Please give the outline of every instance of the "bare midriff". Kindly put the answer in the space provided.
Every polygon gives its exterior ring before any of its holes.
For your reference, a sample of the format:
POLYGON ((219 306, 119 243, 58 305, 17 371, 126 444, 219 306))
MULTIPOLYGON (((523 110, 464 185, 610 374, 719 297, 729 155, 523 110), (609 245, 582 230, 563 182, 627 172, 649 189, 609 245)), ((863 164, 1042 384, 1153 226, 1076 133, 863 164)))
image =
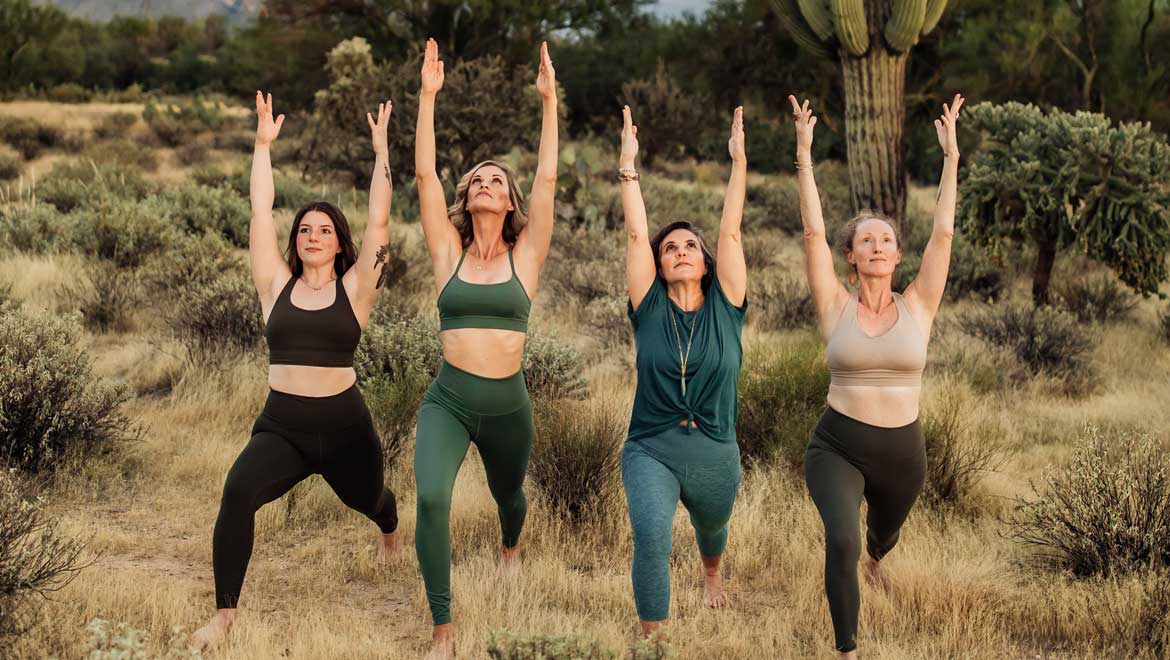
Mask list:
POLYGON ((447 363, 461 370, 486 378, 503 378, 513 375, 520 370, 526 334, 515 330, 508 330, 484 328, 457 328, 441 331, 439 335, 444 359, 447 363))
POLYGON ((895 428, 908 425, 919 417, 919 401, 921 386, 879 386, 857 385, 844 386, 831 384, 828 392, 827 403, 836 411, 864 423, 885 428, 895 428))
POLYGON ((277 364, 269 366, 268 384, 271 389, 281 392, 300 396, 319 397, 333 396, 346 390, 356 382, 356 371, 351 367, 325 367, 277 364))

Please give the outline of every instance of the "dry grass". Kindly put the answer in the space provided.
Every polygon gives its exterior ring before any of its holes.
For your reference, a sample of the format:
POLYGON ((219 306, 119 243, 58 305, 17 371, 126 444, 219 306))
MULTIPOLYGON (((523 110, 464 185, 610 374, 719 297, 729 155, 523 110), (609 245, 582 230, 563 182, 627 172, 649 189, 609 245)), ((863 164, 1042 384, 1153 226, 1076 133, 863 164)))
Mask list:
MULTIPOLYGON (((1141 580, 1078 581, 1025 568, 1021 549, 1002 537, 998 516, 1046 470, 1064 463, 1082 424, 1142 428, 1169 441, 1170 353, 1156 340, 1155 301, 1145 301, 1130 321, 1109 327, 1092 359, 1104 377, 1097 392, 1074 401, 1038 385, 972 397, 982 437, 993 437, 1004 460, 978 484, 978 511, 971 518, 945 519, 922 506, 915 510, 887 567, 896 588, 886 595, 863 586, 860 643, 865 658, 1090 658, 1127 655, 1143 600, 1141 580)), ((82 476, 54 485, 48 493, 51 510, 70 532, 86 540, 94 565, 46 604, 42 626, 3 655, 16 660, 80 657, 86 622, 97 616, 148 631, 152 654, 163 654, 175 625, 191 632, 213 613, 210 539, 224 477, 243 444, 266 395, 265 364, 260 355, 219 370, 188 365, 177 347, 142 322, 134 332, 86 337, 98 374, 128 384, 137 395, 127 410, 146 432, 110 465, 85 465, 82 476)), ((406 549, 385 567, 374 562, 374 526, 342 505, 317 477, 298 487, 291 507, 287 498, 262 508, 239 620, 227 646, 212 657, 225 660, 265 658, 407 658, 422 655, 429 639, 429 615, 413 549, 414 497, 409 447, 388 479, 397 493, 406 549)), ((454 611, 460 657, 482 657, 489 630, 587 635, 618 651, 634 639, 637 626, 630 583, 631 537, 624 505, 574 531, 551 513, 531 482, 524 571, 511 578, 498 575, 494 564, 499 531, 481 464, 472 451, 456 484, 452 517, 454 611)), ((680 507, 674 531, 671 638, 684 658, 834 658, 827 605, 822 591, 822 526, 801 478, 783 466, 748 471, 737 501, 724 565, 734 608, 717 612, 701 607, 701 580, 693 533, 680 507)), ((581 331, 579 307, 546 294, 535 301, 534 326, 568 340, 589 357, 585 372, 592 390, 625 402, 632 396, 631 349, 600 346, 581 331)), ((83 265, 78 257, 7 255, 0 263, 0 282, 11 282, 13 298, 56 311, 66 304, 53 293, 83 265)), ((388 291, 427 313, 434 313, 429 273, 401 291, 388 291)), ((777 237, 772 267, 799 270, 799 239, 777 237)), ((792 337, 748 327, 744 342, 778 346, 792 337)), ((395 225, 395 237, 419 249, 418 225, 395 225)), ((367 209, 351 203, 343 208, 360 237, 367 209)), ((126 106, 91 106, 79 116, 126 110, 126 106)), ((926 396, 937 382, 936 365, 927 373, 926 396)), ((934 193, 924 189, 911 199, 930 202, 934 193)), ((285 233, 292 213, 276 216, 285 233)), ((1026 286, 1017 282, 1012 295, 1026 296, 1026 286)), ((19 112, 39 111, 35 104, 22 104, 19 112)), ((948 307, 946 317, 972 303, 948 307)))

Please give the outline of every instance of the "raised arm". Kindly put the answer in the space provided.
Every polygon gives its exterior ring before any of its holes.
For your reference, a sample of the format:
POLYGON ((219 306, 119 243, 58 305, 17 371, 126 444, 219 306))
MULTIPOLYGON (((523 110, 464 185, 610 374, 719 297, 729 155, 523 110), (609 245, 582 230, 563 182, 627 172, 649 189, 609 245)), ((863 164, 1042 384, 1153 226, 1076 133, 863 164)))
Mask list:
POLYGON ((444 79, 444 64, 438 57, 437 43, 432 39, 427 40, 421 73, 421 84, 416 132, 415 171, 420 203, 421 224, 433 264, 436 290, 440 289, 453 270, 463 247, 458 232, 450 222, 447 215, 447 207, 441 182, 437 173, 434 123, 435 101, 444 79))
POLYGON ((525 280, 532 284, 537 278, 550 248, 554 219, 554 198, 557 176, 558 154, 558 104, 556 93, 555 71, 548 53, 547 43, 542 43, 539 70, 536 85, 542 104, 542 125, 538 156, 538 164, 529 199, 528 224, 521 232, 516 244, 517 266, 525 280))
POLYGON ((619 157, 619 175, 624 221, 627 233, 627 256, 626 262, 628 295, 635 311, 649 290, 656 276, 655 256, 652 252, 649 240, 646 212, 634 163, 638 152, 637 126, 633 124, 629 105, 623 107, 623 127, 621 135, 621 149, 619 157))
POLYGON ((280 251, 272 211, 274 200, 274 186, 270 150, 270 145, 276 138, 285 118, 283 114, 273 119, 271 93, 266 97, 258 90, 255 98, 258 122, 249 188, 251 211, 249 239, 249 255, 253 280, 264 310, 270 309, 277 294, 273 289, 284 284, 291 276, 291 272, 280 251))
POLYGON ((957 196, 957 181, 959 153, 956 135, 956 123, 960 107, 965 99, 957 93, 950 106, 944 103, 944 114, 934 121, 939 142, 944 154, 943 169, 933 219, 932 233, 923 254, 918 274, 904 294, 906 302, 928 331, 941 303, 949 269, 957 196))
POLYGON ((849 295, 847 291, 837 278, 833 265, 832 253, 828 241, 818 192, 813 174, 811 148, 816 117, 812 116, 808 100, 801 106, 795 97, 790 95, 789 100, 792 105, 797 141, 797 155, 796 164, 806 263, 806 272, 822 336, 827 340, 849 295))
POLYGON ((367 121, 370 128, 375 159, 369 195, 368 222, 363 238, 357 262, 342 278, 347 289, 354 292, 355 312, 361 321, 366 318, 384 281, 389 237, 389 221, 392 193, 392 179, 389 163, 387 131, 392 109, 392 102, 379 103, 377 121, 367 112, 367 121))
POLYGON ((730 302, 737 307, 742 306, 746 296, 747 275, 742 243, 741 226, 746 190, 747 167, 742 114, 744 109, 740 106, 735 109, 728 146, 732 161, 732 168, 726 192, 718 238, 716 266, 718 280, 730 302))

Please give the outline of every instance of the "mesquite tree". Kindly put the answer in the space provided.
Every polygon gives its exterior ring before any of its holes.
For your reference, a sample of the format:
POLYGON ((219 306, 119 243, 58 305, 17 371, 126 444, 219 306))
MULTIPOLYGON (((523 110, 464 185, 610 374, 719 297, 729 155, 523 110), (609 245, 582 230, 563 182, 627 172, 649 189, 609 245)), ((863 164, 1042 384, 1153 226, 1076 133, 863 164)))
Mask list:
POLYGON ((1082 111, 1072 114, 1057 110, 1043 111, 1033 105, 1010 102, 1002 105, 978 104, 966 113, 965 125, 982 133, 982 143, 964 170, 961 185, 964 192, 958 216, 959 232, 979 243, 997 249, 1004 241, 1031 242, 1037 249, 1032 292, 1035 305, 1047 304, 1050 277, 1058 250, 1075 249, 1111 267, 1125 284, 1144 295, 1157 294, 1159 285, 1168 278, 1166 257, 1170 247, 1170 146, 1165 135, 1152 131, 1148 123, 1114 123, 1103 115, 1082 111))
POLYGON ((876 209, 903 223, 905 215, 906 193, 903 130, 905 114, 904 89, 906 64, 910 49, 936 26, 947 4, 947 0, 772 0, 772 5, 785 27, 800 46, 815 54, 839 60, 843 71, 846 106, 846 138, 852 201, 855 210, 876 209))

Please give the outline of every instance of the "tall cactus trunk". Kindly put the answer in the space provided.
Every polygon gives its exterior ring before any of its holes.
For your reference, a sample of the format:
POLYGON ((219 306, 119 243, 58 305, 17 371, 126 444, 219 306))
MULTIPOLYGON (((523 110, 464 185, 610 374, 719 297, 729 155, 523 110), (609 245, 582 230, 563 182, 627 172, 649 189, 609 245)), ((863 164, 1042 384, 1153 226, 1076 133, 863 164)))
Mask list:
POLYGON ((903 137, 905 113, 904 95, 905 73, 908 52, 892 53, 875 43, 864 56, 857 57, 842 53, 841 59, 844 78, 847 156, 851 185, 851 197, 854 210, 873 209, 888 215, 897 222, 899 231, 905 236, 906 183, 904 166, 905 150, 903 137))

